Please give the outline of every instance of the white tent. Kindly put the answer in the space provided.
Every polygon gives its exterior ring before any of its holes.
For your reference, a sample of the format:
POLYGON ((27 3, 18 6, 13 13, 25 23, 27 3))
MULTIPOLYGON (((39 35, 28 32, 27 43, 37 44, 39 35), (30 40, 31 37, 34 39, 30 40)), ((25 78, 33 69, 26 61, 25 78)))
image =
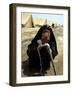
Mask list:
POLYGON ((22 13, 21 16, 22 19, 21 20, 22 27, 24 27, 31 28, 32 26, 32 15, 29 13, 22 13))
POLYGON ((35 27, 40 26, 47 24, 47 19, 41 18, 34 18, 33 20, 33 24, 35 27))

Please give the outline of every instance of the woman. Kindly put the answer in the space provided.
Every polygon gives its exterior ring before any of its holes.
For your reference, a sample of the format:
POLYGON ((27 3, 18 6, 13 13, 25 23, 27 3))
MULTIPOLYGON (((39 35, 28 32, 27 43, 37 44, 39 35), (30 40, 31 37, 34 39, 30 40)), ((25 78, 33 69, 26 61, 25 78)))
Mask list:
POLYGON ((48 44, 50 48, 50 49, 52 52, 53 60, 57 54, 58 54, 56 42, 55 37, 54 35, 51 27, 47 25, 43 25, 39 30, 37 34, 36 35, 33 40, 32 40, 30 45, 28 45, 27 55, 29 56, 29 64, 30 68, 33 68, 39 71, 40 71, 41 67, 40 64, 42 65, 42 70, 43 72, 47 70, 48 69, 50 69, 50 63, 51 59, 49 49, 48 51, 47 47, 44 47, 40 49, 41 61, 41 63, 40 60, 39 54, 37 49, 39 46, 40 45, 48 44))

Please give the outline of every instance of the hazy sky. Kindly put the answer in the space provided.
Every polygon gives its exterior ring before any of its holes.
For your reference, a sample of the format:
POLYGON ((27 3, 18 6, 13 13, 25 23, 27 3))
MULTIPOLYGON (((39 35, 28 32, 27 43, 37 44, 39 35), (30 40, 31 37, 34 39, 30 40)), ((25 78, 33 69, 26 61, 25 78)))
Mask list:
POLYGON ((32 13, 33 18, 37 18, 35 17, 39 18, 37 17, 42 18, 44 18, 52 21, 62 25, 64 24, 64 15, 58 14, 44 14, 32 13))

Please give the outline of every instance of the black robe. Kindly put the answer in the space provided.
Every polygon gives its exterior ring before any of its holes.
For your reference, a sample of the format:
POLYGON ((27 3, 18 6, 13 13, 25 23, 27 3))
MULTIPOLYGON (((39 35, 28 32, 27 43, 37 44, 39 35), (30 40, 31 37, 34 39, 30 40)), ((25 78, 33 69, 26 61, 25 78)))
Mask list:
MULTIPOLYGON (((50 32, 50 41, 47 43, 49 44, 52 51, 53 60, 57 54, 58 54, 56 42, 55 37, 54 35, 51 27, 47 25, 45 25, 41 27, 36 35, 33 40, 32 40, 30 45, 28 45, 27 55, 29 56, 29 64, 31 68, 36 68, 34 69, 40 70, 41 66, 40 65, 40 61, 39 56, 37 50, 38 45, 37 40, 40 40, 41 38, 41 37, 43 30, 49 30, 50 32)), ((45 47, 40 50, 42 61, 42 69, 45 70, 49 69, 50 67, 50 60, 51 62, 50 54, 48 54, 48 52, 46 48, 45 47)))

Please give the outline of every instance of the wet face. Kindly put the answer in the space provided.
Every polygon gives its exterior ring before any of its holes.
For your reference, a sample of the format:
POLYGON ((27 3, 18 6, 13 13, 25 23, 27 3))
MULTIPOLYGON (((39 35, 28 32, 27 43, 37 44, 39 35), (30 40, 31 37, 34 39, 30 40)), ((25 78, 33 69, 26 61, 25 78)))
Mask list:
POLYGON ((50 31, 47 31, 42 33, 42 37, 41 38, 43 43, 47 43, 50 39, 50 31))

